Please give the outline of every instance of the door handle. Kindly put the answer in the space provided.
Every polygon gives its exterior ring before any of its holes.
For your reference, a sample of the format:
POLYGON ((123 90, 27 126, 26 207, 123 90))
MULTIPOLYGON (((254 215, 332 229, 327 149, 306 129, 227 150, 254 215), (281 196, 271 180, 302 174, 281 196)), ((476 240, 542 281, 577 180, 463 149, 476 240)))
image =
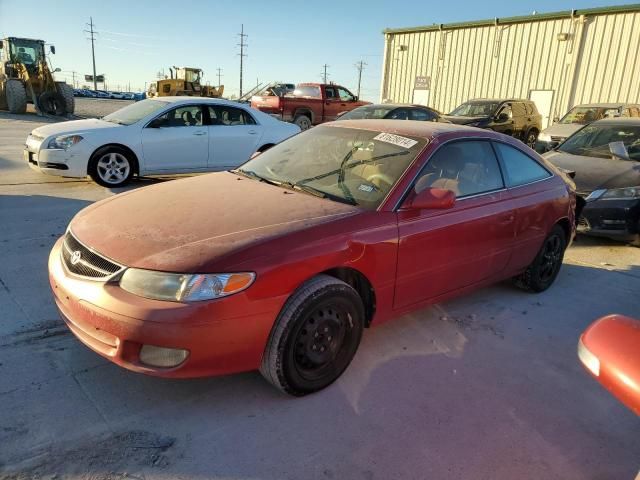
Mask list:
POLYGON ((202 131, 197 131, 199 132, 194 132, 193 135, 198 136, 206 135, 206 132, 202 131))
POLYGON ((257 131, 253 130, 248 131, 247 133, 252 135, 257 134, 257 131))

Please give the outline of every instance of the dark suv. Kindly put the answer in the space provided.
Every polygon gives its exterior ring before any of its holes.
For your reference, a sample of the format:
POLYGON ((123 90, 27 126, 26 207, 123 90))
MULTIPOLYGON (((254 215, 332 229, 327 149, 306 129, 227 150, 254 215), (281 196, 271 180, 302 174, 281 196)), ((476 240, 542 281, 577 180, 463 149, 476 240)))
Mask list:
POLYGON ((512 136, 521 140, 533 149, 538 135, 541 130, 542 118, 532 100, 514 99, 475 99, 462 104, 443 117, 453 123, 478 127, 492 130, 512 136))

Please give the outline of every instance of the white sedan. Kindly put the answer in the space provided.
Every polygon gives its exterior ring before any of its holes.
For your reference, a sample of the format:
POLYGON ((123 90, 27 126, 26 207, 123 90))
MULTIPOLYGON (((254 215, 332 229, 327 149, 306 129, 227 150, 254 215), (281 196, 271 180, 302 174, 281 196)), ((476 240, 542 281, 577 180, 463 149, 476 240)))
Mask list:
POLYGON ((148 99, 127 106, 100 119, 88 119, 50 124, 33 130, 26 140, 25 159, 32 168, 46 174, 68 177, 90 177, 98 184, 108 187, 123 186, 134 174, 141 175, 206 172, 234 168, 245 162, 256 152, 262 151, 301 131, 297 126, 277 120, 268 115, 238 103, 224 100, 195 97, 164 97, 156 99, 148 99))

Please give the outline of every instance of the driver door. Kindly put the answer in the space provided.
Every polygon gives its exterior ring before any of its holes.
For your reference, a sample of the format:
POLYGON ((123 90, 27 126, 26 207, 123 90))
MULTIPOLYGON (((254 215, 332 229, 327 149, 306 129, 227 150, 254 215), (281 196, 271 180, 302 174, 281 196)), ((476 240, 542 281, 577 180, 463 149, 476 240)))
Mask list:
POLYGON ((203 118, 202 105, 184 105, 168 111, 153 120, 142 129, 142 146, 144 157, 144 169, 146 173, 163 172, 185 172, 206 171, 208 162, 209 150, 208 129, 203 124, 203 118))

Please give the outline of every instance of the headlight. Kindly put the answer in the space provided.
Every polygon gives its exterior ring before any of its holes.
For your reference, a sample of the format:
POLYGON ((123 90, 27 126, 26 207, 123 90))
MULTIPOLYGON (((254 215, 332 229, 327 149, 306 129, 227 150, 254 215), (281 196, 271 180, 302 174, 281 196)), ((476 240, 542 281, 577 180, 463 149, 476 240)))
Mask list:
POLYGON ((50 149, 67 149, 79 142, 84 138, 78 135, 68 135, 66 136, 60 136, 56 137, 49 142, 48 147, 50 149))
POLYGON ((121 288, 133 294, 152 299, 179 302, 191 302, 215 299, 231 295, 244 290, 250 286, 255 279, 255 274, 250 272, 219 274, 190 274, 168 273, 130 268, 126 270, 120 281, 121 288))
POLYGON ((542 142, 551 142, 552 140, 550 135, 543 132, 541 132, 538 136, 538 140, 542 142))
POLYGON ((623 200, 636 199, 640 198, 640 186, 635 187, 631 187, 614 189, 607 189, 595 190, 588 196, 586 200, 591 201, 599 199, 619 200, 623 200))

